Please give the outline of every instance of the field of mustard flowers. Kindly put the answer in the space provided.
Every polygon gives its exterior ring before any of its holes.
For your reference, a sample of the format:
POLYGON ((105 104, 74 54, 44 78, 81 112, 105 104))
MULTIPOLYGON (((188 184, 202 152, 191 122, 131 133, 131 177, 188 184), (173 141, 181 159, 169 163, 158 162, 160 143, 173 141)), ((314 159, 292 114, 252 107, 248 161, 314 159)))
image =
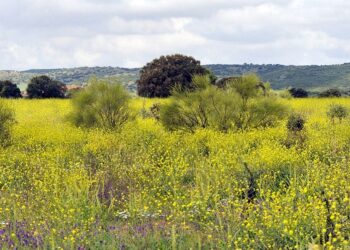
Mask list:
MULTIPOLYGON (((0 248, 85 249, 269 249, 287 248, 336 249, 350 247, 350 167, 350 120, 332 123, 327 116, 327 109, 331 103, 342 104, 350 109, 350 99, 283 100, 293 110, 303 114, 307 121, 305 131, 291 141, 284 120, 277 128, 225 134, 208 130, 200 130, 193 134, 166 132, 158 122, 151 118, 138 117, 118 132, 105 132, 97 130, 84 130, 71 126, 64 118, 71 108, 69 100, 9 100, 5 101, 15 110, 16 123, 13 129, 13 140, 11 145, 0 150, 0 248)), ((135 113, 159 100, 133 99, 135 113)))

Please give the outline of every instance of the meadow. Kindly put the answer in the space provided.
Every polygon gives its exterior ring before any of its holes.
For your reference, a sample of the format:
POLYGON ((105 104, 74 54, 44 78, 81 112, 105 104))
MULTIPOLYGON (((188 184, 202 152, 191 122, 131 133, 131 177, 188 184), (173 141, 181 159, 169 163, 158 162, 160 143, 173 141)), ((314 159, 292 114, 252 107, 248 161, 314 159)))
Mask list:
POLYGON ((350 109, 350 98, 320 99, 315 98, 283 100, 291 109, 303 114, 306 119, 305 130, 299 140, 289 142, 285 119, 277 127, 243 132, 222 133, 207 129, 199 130, 194 133, 168 132, 154 119, 141 117, 140 110, 162 100, 134 98, 131 105, 138 117, 116 132, 108 132, 96 129, 83 129, 72 126, 64 118, 72 108, 69 100, 6 100, 7 104, 14 109, 16 118, 11 145, 0 150, 0 248, 83 249, 293 249, 322 248, 333 249, 350 248, 350 170, 349 166, 350 146, 350 120, 332 123, 327 116, 327 110, 332 103, 341 104, 350 109))

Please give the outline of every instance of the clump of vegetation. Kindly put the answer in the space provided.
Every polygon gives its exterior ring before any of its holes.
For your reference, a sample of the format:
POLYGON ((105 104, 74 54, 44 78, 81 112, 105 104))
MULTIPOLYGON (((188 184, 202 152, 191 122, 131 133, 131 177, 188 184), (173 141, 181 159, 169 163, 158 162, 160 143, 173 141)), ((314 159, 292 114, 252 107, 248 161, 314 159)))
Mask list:
POLYGON ((319 94, 319 97, 327 98, 332 97, 341 97, 342 95, 341 91, 338 89, 336 89, 332 88, 334 89, 329 89, 324 91, 319 94))
POLYGON ((28 85, 27 90, 27 94, 29 98, 64 98, 67 89, 65 84, 58 81, 54 80, 47 76, 43 75, 44 76, 40 76, 32 78, 31 81, 28 85))
POLYGON ((154 103, 150 108, 150 112, 153 118, 157 120, 160 120, 160 112, 161 104, 159 103, 154 103))
POLYGON ((253 128, 273 126, 280 119, 286 114, 286 108, 275 100, 275 98, 266 95, 267 87, 262 85, 258 77, 254 75, 247 75, 229 82, 225 90, 212 85, 208 76, 195 76, 193 80, 193 85, 196 86, 196 91, 180 91, 175 88, 171 102, 162 106, 161 111, 160 120, 167 129, 172 130, 181 130, 194 131, 198 128, 211 128, 226 132, 230 130, 243 130, 253 128))
POLYGON ((143 103, 143 106, 140 112, 142 118, 152 118, 158 121, 160 120, 160 112, 161 104, 159 103, 153 103, 151 107, 147 108, 145 107, 145 103, 143 103))
POLYGON ((18 88, 16 84, 15 84, 10 81, 0 81, 0 97, 5 98, 21 98, 22 96, 20 89, 18 88))
POLYGON ((307 98, 308 96, 308 92, 305 90, 301 88, 293 88, 289 89, 289 91, 292 97, 297 98, 307 98))
POLYGON ((0 145, 2 146, 6 146, 10 142, 11 136, 11 128, 15 121, 14 114, 14 112, 7 106, 5 102, 0 99, 0 145))
POLYGON ((140 74, 140 78, 137 82, 138 92, 138 96, 149 97, 167 97, 171 95, 172 88, 177 84, 183 90, 188 90, 196 87, 192 84, 192 79, 193 75, 201 75, 208 74, 212 83, 215 83, 215 77, 205 68, 201 66, 199 61, 196 60, 192 57, 177 54, 175 55, 163 56, 157 59, 155 59, 142 68, 140 74))
POLYGON ((173 92, 173 96, 170 103, 162 105, 160 112, 160 119, 165 128, 172 131, 177 130, 182 130, 194 132, 198 128, 216 128, 222 131, 227 131, 234 125, 233 121, 236 114, 238 103, 238 97, 236 93, 232 92, 225 92, 212 85, 208 76, 195 76, 193 79, 193 83, 196 87, 197 91, 186 91, 184 92, 175 88, 173 92))
POLYGON ((345 107, 341 105, 337 104, 334 104, 330 105, 328 112, 327 110, 327 115, 330 119, 333 124, 335 124, 335 120, 337 119, 340 124, 344 118, 345 119, 348 115, 348 109, 345 107))
POLYGON ((89 81, 88 87, 78 92, 72 99, 73 109, 72 113, 67 118, 77 126, 86 127, 98 127, 106 129, 117 129, 121 127, 129 120, 130 116, 129 102, 131 97, 127 91, 118 83, 112 83, 94 78, 89 81))
POLYGON ((303 130, 304 128, 305 120, 303 116, 299 114, 294 113, 290 115, 287 122, 287 127, 288 131, 293 132, 299 132, 303 130))
POLYGON ((283 91, 278 91, 277 93, 279 97, 286 99, 291 99, 292 97, 292 96, 289 90, 281 90, 283 91))
POLYGON ((292 146, 293 145, 302 146, 306 140, 306 134, 304 133, 305 119, 303 115, 296 113, 292 113, 289 117, 286 126, 288 130, 288 133, 287 138, 285 144, 288 148, 292 146))

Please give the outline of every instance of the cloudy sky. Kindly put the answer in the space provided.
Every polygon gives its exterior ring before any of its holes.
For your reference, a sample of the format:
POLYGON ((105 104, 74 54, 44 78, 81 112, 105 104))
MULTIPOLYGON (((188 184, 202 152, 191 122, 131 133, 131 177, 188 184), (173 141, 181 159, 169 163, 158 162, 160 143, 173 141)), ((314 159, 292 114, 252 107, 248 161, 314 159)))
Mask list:
POLYGON ((301 65, 306 64, 333 64, 350 62, 350 0, 344 0, 133 0, 0 0, 0 69, 17 69, 70 67, 85 66, 109 66, 138 67, 163 54, 181 53, 193 56, 205 64, 214 63, 272 63, 301 65))

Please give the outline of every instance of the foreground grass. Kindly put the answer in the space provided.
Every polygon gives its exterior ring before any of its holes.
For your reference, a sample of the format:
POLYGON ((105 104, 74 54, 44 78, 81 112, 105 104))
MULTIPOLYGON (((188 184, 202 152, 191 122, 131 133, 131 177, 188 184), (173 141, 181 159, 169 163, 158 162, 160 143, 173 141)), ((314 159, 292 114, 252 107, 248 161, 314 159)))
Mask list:
MULTIPOLYGON (((276 128, 239 133, 222 134, 214 131, 202 130, 194 134, 168 133, 156 121, 139 117, 119 132, 87 131, 70 126, 64 118, 71 108, 68 100, 19 100, 7 101, 16 110, 16 122, 12 146, 0 150, 0 248, 49 248, 112 249, 177 248, 181 249, 198 248, 238 248, 242 249, 305 248, 323 245, 329 248, 349 248, 350 225, 349 186, 350 121, 332 126, 325 115, 330 103, 339 103, 350 108, 350 99, 307 99, 285 101, 293 110, 303 113, 307 118, 306 131, 301 140, 289 141, 284 121, 276 128)), ((132 106, 136 114, 143 106, 148 107, 155 101, 135 99, 132 106)))

